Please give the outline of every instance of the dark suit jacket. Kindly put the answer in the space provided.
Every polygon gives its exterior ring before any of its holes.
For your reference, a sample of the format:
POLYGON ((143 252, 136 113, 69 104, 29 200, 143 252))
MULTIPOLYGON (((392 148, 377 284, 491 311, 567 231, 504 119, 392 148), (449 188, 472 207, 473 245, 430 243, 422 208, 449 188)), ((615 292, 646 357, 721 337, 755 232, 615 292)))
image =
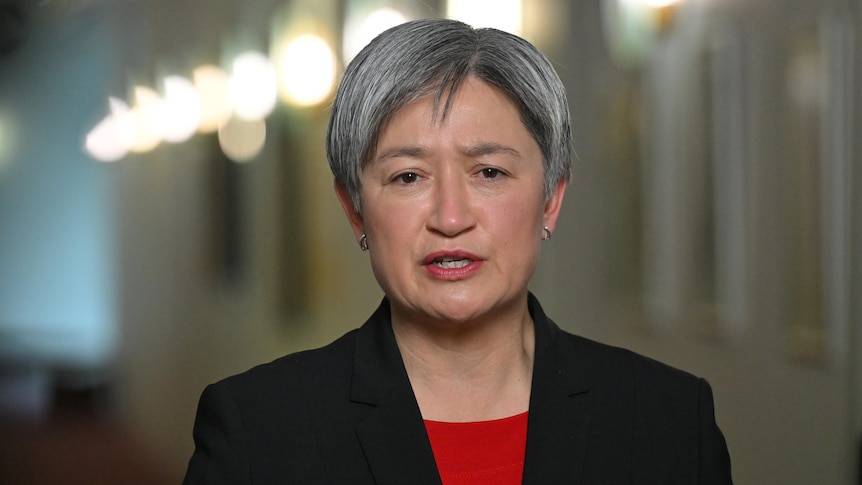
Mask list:
MULTIPOLYGON (((324 348, 290 355, 207 387, 201 397, 194 428, 195 449, 185 479, 185 484, 440 484, 430 443, 391 328, 388 301, 384 302, 365 324, 324 348)), ((715 422, 712 394, 706 381, 630 352, 596 343, 564 332, 546 317, 537 300, 530 294, 529 307, 535 323, 536 344, 523 484, 731 484, 729 457, 724 439, 715 422)))

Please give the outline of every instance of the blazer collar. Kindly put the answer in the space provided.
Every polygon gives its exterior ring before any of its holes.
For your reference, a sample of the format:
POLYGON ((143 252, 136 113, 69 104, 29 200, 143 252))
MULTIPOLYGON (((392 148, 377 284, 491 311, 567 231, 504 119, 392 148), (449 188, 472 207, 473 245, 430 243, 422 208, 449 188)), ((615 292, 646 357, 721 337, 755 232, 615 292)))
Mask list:
POLYGON ((409 382, 405 367, 392 330, 389 303, 385 298, 377 310, 358 332, 354 357, 354 371, 351 389, 351 399, 356 405, 355 421, 357 434, 376 483, 383 484, 399 483, 432 484, 437 485, 441 484, 433 454, 418 405, 409 382))
POLYGON ((536 484, 559 483, 563 476, 567 482, 576 482, 581 473, 589 435, 590 419, 588 412, 590 386, 586 372, 587 362, 581 362, 582 355, 571 348, 561 329, 547 317, 537 299, 530 293, 528 303, 530 312, 534 322, 536 342, 528 424, 527 446, 523 484, 536 484))
MULTIPOLYGON (((441 483, 420 411, 411 387, 391 326, 389 302, 385 299, 357 334, 351 397, 354 403, 356 430, 370 467, 377 483, 400 483, 408 476, 413 484, 437 484, 441 483)), ((589 384, 580 355, 568 346, 561 330, 546 316, 537 299, 531 293, 528 297, 528 306, 535 325, 535 355, 530 403, 524 477, 524 484, 556 483, 562 477, 578 477, 582 468, 589 431, 589 384)))

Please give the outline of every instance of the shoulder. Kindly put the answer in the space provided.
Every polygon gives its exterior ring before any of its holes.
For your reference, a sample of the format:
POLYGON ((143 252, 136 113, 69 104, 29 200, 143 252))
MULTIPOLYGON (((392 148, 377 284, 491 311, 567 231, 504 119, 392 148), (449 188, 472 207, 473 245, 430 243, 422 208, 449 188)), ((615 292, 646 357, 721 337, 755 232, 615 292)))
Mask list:
POLYGON ((291 354, 207 386, 200 397, 194 428, 195 451, 190 462, 187 477, 190 483, 246 483, 242 478, 253 476, 262 483, 285 482, 284 477, 294 477, 296 482, 307 483, 320 477, 328 455, 318 452, 324 448, 345 456, 354 456, 350 432, 348 409, 355 330, 325 347, 291 354), (284 456, 292 456, 293 460, 285 460, 284 456))
POLYGON ((568 387, 571 396, 578 396, 582 407, 590 417, 593 431, 593 449, 604 457, 616 457, 620 447, 628 450, 631 469, 644 476, 664 477, 671 476, 683 477, 678 482, 683 483, 696 474, 698 466, 716 476, 725 476, 729 469, 729 460, 725 441, 715 422, 712 392, 709 385, 704 379, 629 350, 597 342, 558 330, 554 338, 560 364, 560 373, 566 380, 557 379, 557 383, 568 387))
POLYGON ((339 381, 348 379, 353 360, 357 329, 353 330, 333 342, 323 347, 289 354, 267 363, 260 364, 244 372, 223 379, 213 385, 227 388, 236 395, 252 394, 260 398, 262 393, 282 393, 299 390, 308 386, 317 387, 324 385, 331 387, 339 381), (334 379, 337 375, 343 377, 334 379))
POLYGON ((697 397, 705 383, 703 379, 688 372, 627 349, 602 343, 559 330, 559 345, 566 348, 567 364, 581 366, 585 369, 592 388, 598 390, 632 393, 642 404, 652 403, 667 406, 673 403, 689 406, 697 402, 697 397))
POLYGON ((544 313, 543 309, 536 298, 530 294, 530 310, 535 322, 536 348, 536 364, 540 372, 546 375, 554 374, 553 379, 560 383, 564 381, 575 381, 575 384, 567 385, 573 392, 576 388, 600 389, 645 386, 680 390, 697 388, 699 379, 691 374, 629 350, 599 342, 570 333, 562 329, 544 313))
POLYGON ((726 441, 716 422, 712 389, 705 379, 628 350, 603 344, 567 334, 564 338, 572 347, 591 356, 596 377, 592 382, 593 416, 604 436, 614 443, 630 442, 632 468, 646 481, 653 482, 693 483, 694 477, 699 477, 700 483, 732 483, 730 459, 726 441), (607 431, 624 422, 626 432, 618 436, 607 431), (656 480, 645 479, 652 475, 656 480))
MULTIPOLYGON (((383 343, 390 320, 388 302, 384 299, 373 314, 361 326, 350 331, 324 347, 289 354, 268 363, 258 365, 246 371, 219 381, 214 385, 228 388, 238 392, 251 391, 257 395, 268 390, 274 392, 295 389, 299 386, 304 391, 322 392, 349 386, 349 381, 357 361, 357 351, 365 357, 385 347, 383 343)), ((389 338, 394 342, 394 337, 389 338)))
POLYGON ((340 421, 349 401, 355 330, 324 347, 290 354, 270 362, 256 366, 242 373, 228 377, 208 386, 201 395, 197 421, 201 421, 202 416, 212 415, 215 422, 234 423, 237 441, 257 453, 256 460, 277 459, 268 455, 276 450, 290 450, 299 457, 308 452, 303 445, 314 441, 320 434, 318 428, 327 421, 340 421))
POLYGON ((696 381, 697 377, 690 373, 662 362, 627 349, 599 342, 575 335, 563 332, 568 343, 575 352, 587 354, 598 368, 612 374, 619 373, 628 374, 657 383, 662 382, 682 384, 696 381))

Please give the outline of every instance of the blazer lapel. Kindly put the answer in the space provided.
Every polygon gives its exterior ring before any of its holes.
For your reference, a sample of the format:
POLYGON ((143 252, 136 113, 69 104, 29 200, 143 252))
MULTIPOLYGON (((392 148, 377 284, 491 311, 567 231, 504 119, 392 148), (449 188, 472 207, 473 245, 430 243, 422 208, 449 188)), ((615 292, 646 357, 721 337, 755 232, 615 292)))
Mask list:
POLYGON ((577 363, 578 356, 565 346, 565 339, 555 336, 562 331, 545 316, 538 302, 531 293, 529 300, 530 311, 535 325, 536 343, 525 461, 523 484, 538 484, 559 483, 564 476, 567 484, 581 476, 588 442, 591 420, 588 412, 591 402, 588 382, 582 366, 577 363))
POLYGON ((351 393, 357 434, 375 482, 382 485, 400 483, 440 485, 440 480, 429 439, 399 351, 391 327, 388 301, 384 300, 376 312, 360 330, 357 337, 351 393))
MULTIPOLYGON (((381 485, 399 483, 441 485, 429 439, 391 328, 388 302, 384 300, 376 312, 360 330, 357 337, 351 393, 353 416, 357 434, 376 483, 381 485)), ((567 346, 559 328, 546 317, 538 302, 531 293, 529 297, 530 312, 535 323, 536 343, 523 485, 557 483, 564 477, 567 482, 578 479, 582 473, 590 429, 591 396, 585 369, 586 363, 579 362, 580 356, 567 346)))

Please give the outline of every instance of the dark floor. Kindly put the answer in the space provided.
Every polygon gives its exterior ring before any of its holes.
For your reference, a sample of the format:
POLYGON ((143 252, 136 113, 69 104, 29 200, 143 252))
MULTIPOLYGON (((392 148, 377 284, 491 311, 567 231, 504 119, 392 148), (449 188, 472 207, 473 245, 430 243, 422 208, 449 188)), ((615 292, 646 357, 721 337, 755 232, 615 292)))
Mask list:
POLYGON ((121 484, 150 484, 154 485, 175 483, 162 465, 135 440, 132 434, 106 413, 95 408, 90 395, 81 396, 73 395, 59 396, 51 414, 38 422, 16 422, 6 419, 0 422, 0 484, 6 485, 121 484))

